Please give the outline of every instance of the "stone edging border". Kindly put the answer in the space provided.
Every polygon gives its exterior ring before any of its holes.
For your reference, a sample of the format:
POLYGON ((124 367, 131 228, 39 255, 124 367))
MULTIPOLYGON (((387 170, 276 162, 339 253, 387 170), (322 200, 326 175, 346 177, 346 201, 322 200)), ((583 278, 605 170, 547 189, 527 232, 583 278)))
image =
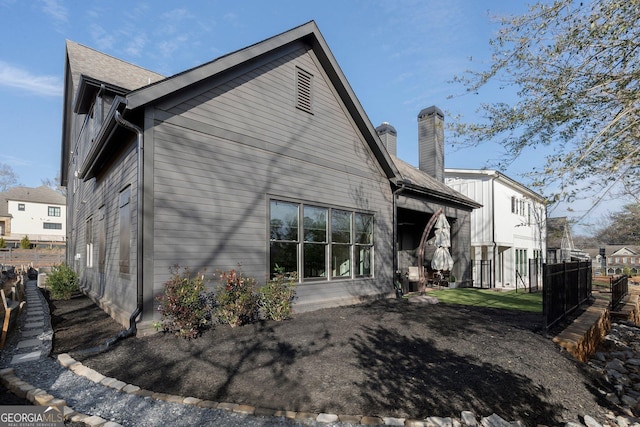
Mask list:
MULTIPOLYGON (((186 397, 150 391, 106 376, 84 365, 65 353, 57 356, 57 362, 63 367, 94 382, 121 392, 168 402, 195 406, 205 409, 213 409, 224 410, 244 415, 281 417, 302 422, 307 421, 313 421, 321 423, 341 422, 359 425, 373 425, 416 427, 457 425, 466 426, 496 425, 520 427, 524 425, 517 421, 510 423, 494 413, 478 422, 475 415, 470 411, 462 411, 460 421, 447 417, 428 417, 423 420, 389 417, 350 415, 341 415, 326 413, 312 413, 269 409, 234 403, 209 401, 193 397, 186 397)), ((16 376, 13 368, 0 369, 0 380, 5 386, 9 390, 19 397, 27 399, 35 405, 60 407, 65 420, 80 422, 93 427, 124 427, 114 421, 108 421, 98 416, 79 413, 67 406, 65 401, 27 383, 16 376)))

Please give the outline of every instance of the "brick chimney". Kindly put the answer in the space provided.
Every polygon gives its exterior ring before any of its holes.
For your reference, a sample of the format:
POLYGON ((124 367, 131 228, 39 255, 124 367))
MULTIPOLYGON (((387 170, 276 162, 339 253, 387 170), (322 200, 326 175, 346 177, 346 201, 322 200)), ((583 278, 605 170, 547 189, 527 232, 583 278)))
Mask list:
POLYGON ((383 122, 380 126, 376 127, 376 131, 383 143, 389 153, 390 154, 397 157, 397 133, 395 128, 387 122, 383 122))
POLYGON ((419 169, 427 173, 439 181, 444 183, 444 115, 440 109, 435 106, 431 106, 422 110, 418 115, 419 169))

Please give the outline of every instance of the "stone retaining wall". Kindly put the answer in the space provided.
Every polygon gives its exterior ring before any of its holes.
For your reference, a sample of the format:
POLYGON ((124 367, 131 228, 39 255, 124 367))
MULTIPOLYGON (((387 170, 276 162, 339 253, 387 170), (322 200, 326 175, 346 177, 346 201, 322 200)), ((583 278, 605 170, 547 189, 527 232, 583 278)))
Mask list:
POLYGON ((582 362, 586 362, 597 350, 603 339, 611 328, 612 319, 630 321, 640 326, 640 290, 630 290, 630 295, 623 305, 615 311, 611 311, 608 306, 608 300, 598 299, 579 317, 568 327, 552 339, 559 345, 574 357, 582 362))

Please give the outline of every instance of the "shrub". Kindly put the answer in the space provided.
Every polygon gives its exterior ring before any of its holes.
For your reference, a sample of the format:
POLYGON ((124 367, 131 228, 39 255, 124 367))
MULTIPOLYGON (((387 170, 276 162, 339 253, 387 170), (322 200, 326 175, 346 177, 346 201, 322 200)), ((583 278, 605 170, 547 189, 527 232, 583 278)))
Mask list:
POLYGON ((207 299, 203 297, 205 293, 205 276, 199 273, 192 277, 188 268, 182 268, 175 266, 170 269, 171 275, 170 279, 164 283, 164 293, 156 297, 160 304, 158 308, 163 317, 162 321, 159 326, 168 332, 172 332, 181 337, 190 339, 198 336, 207 324, 210 310, 207 303, 207 299))
POLYGON ((63 264, 53 266, 50 273, 47 276, 47 285, 50 290, 52 299, 63 299, 68 300, 74 292, 78 292, 78 276, 67 264, 63 263, 63 264))
POLYGON ((28 237, 28 236, 25 235, 21 240, 20 245, 22 249, 30 249, 31 247, 31 243, 28 237))
POLYGON ((272 320, 280 321, 291 317, 292 311, 292 302, 295 296, 295 285, 297 277, 297 272, 285 273, 282 268, 277 267, 273 278, 258 290, 260 307, 265 318, 272 320))
POLYGON ((0 237, 0 248, 6 248, 6 242, 4 238, 0 237))
POLYGON ((216 295, 217 306, 215 309, 215 317, 222 323, 227 323, 233 327, 243 325, 252 322, 258 318, 258 296, 256 290, 256 282, 254 278, 243 277, 242 272, 233 269, 228 272, 222 272, 220 275, 220 283, 216 295))

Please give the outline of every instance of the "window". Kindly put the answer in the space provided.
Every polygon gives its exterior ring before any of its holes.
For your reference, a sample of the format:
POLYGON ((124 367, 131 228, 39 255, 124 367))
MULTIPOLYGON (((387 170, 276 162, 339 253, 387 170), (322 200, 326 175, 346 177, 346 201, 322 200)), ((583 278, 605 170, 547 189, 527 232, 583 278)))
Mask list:
POLYGON ((98 209, 98 268, 100 273, 103 273, 105 271, 106 251, 106 234, 104 216, 104 205, 98 209))
POLYGON ((48 209, 48 216, 59 217, 61 216, 61 208, 59 207, 49 206, 48 209))
POLYGON ((516 249, 516 261, 515 265, 516 267, 516 271, 522 276, 527 276, 527 265, 528 261, 527 256, 527 249, 516 249))
POLYGON ((361 276, 372 276, 373 242, 373 215, 341 209, 337 209, 313 205, 305 205, 300 203, 271 200, 270 205, 270 257, 269 266, 272 274, 276 268, 281 268, 288 272, 300 272, 300 280, 329 279, 346 279, 361 276))
POLYGON ((120 193, 119 202, 119 269, 120 273, 126 274, 130 273, 130 260, 131 234, 131 220, 130 197, 131 189, 128 187, 120 193))
POLYGON ((374 219, 373 215, 368 214, 356 213, 355 216, 356 238, 355 246, 356 256, 356 260, 355 260, 357 268, 356 275, 359 276, 372 276, 373 244, 373 233, 374 219))
POLYGON ((314 206, 303 206, 304 233, 303 256, 304 263, 303 268, 303 278, 326 277, 327 272, 326 269, 327 244, 328 244, 327 235, 327 225, 328 209, 314 206))
POLYGON ((43 229, 50 230, 62 230, 62 223, 58 223, 44 222, 43 225, 43 229))
POLYGON ((279 201, 271 201, 270 208, 270 273, 272 273, 278 268, 282 268, 286 272, 298 272, 297 258, 298 246, 299 241, 298 234, 299 208, 298 204, 279 201))
POLYGON ((313 74, 296 67, 296 107, 301 110, 313 114, 312 91, 313 74))
POLYGON ((86 244, 86 266, 90 268, 93 267, 93 218, 89 218, 86 222, 85 238, 86 244))
POLYGON ((19 203, 18 206, 18 211, 25 211, 25 204, 23 203, 19 203))
POLYGON ((331 262, 332 277, 350 277, 352 273, 351 270, 351 243, 352 213, 347 211, 333 209, 331 217, 331 228, 332 232, 331 239, 332 243, 331 250, 332 255, 331 262))

